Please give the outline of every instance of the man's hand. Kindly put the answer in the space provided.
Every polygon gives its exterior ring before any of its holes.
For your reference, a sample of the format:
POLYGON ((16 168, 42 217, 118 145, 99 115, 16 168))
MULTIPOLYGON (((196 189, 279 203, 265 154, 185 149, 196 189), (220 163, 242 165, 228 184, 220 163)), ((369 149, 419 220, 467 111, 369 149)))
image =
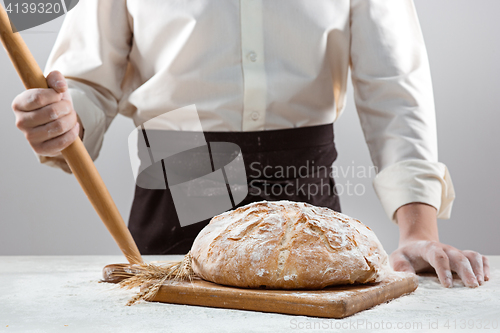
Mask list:
POLYGON ((70 145, 78 136, 83 137, 83 130, 73 106, 66 81, 62 74, 56 71, 49 74, 47 78, 49 89, 32 89, 25 91, 17 96, 12 103, 12 108, 15 114, 16 120, 16 125, 24 134, 34 151, 39 154, 45 156, 56 156, 64 149, 70 145))
POLYGON ((437 224, 436 211, 435 207, 420 203, 413 203, 400 207, 396 213, 396 217, 400 230, 400 237, 399 248, 391 254, 390 261, 393 268, 397 271, 420 272, 434 269, 441 283, 446 287, 452 287, 452 271, 456 272, 467 287, 477 287, 489 279, 490 270, 488 260, 485 256, 473 251, 462 251, 450 246, 439 242, 437 224))

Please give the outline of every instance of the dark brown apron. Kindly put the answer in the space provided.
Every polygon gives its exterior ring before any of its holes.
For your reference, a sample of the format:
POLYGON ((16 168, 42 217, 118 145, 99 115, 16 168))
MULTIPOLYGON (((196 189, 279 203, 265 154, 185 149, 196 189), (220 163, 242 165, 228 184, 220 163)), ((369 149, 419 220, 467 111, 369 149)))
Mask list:
MULTIPOLYGON (((231 142, 240 146, 245 166, 249 191, 246 197, 237 207, 263 200, 271 201, 284 200, 303 202, 318 206, 327 207, 340 212, 340 202, 335 190, 335 185, 331 170, 333 162, 338 158, 334 142, 333 124, 291 129, 251 132, 205 132, 205 141, 210 142, 231 142)), ((134 199, 129 220, 129 228, 142 254, 184 254, 189 251, 198 233, 209 223, 210 219, 183 227, 179 223, 171 193, 168 188, 164 190, 156 190, 146 189, 136 186, 134 199)))

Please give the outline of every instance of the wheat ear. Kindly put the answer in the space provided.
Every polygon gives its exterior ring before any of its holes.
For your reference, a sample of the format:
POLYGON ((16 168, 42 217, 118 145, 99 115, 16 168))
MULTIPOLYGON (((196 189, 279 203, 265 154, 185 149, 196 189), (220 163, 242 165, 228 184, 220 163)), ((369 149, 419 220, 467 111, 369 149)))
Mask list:
POLYGON ((176 262, 171 262, 159 265, 155 264, 144 263, 132 266, 131 269, 114 274, 117 276, 126 277, 126 279, 122 280, 119 284, 121 288, 130 289, 136 287, 142 287, 144 289, 127 302, 127 305, 132 305, 141 300, 152 300, 155 296, 165 281, 170 280, 180 281, 191 280, 195 275, 191 265, 192 259, 191 252, 189 252, 184 257, 182 261, 176 262))

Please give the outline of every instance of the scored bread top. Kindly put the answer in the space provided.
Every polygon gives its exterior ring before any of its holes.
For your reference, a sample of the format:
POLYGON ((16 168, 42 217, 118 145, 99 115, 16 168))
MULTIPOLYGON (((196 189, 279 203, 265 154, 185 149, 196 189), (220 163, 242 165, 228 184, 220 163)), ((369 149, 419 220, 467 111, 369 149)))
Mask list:
POLYGON ((383 271, 389 269, 387 255, 373 231, 357 220, 329 209, 299 202, 281 201, 268 202, 264 201, 250 204, 214 217, 208 225, 198 234, 191 249, 193 270, 199 276, 208 281, 225 285, 249 288, 288 289, 319 289, 330 285, 375 282, 380 281, 383 271))

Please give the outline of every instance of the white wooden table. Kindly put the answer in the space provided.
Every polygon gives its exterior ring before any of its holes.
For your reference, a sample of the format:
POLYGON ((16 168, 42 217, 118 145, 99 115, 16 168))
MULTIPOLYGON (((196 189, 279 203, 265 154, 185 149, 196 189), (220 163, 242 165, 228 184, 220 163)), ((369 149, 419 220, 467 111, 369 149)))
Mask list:
MULTIPOLYGON (((256 312, 143 302, 131 307, 124 306, 135 291, 124 291, 111 284, 99 283, 102 268, 107 264, 125 262, 121 256, 0 256, 0 332, 201 332, 336 332, 340 331, 371 332, 382 331, 425 332, 500 332, 500 256, 489 256, 492 267, 492 279, 477 289, 468 289, 459 281, 455 280, 454 288, 446 289, 440 286, 436 277, 419 276, 420 285, 416 292, 341 320, 315 318, 256 312)), ((148 260, 177 260, 181 256, 144 257, 148 260)))

